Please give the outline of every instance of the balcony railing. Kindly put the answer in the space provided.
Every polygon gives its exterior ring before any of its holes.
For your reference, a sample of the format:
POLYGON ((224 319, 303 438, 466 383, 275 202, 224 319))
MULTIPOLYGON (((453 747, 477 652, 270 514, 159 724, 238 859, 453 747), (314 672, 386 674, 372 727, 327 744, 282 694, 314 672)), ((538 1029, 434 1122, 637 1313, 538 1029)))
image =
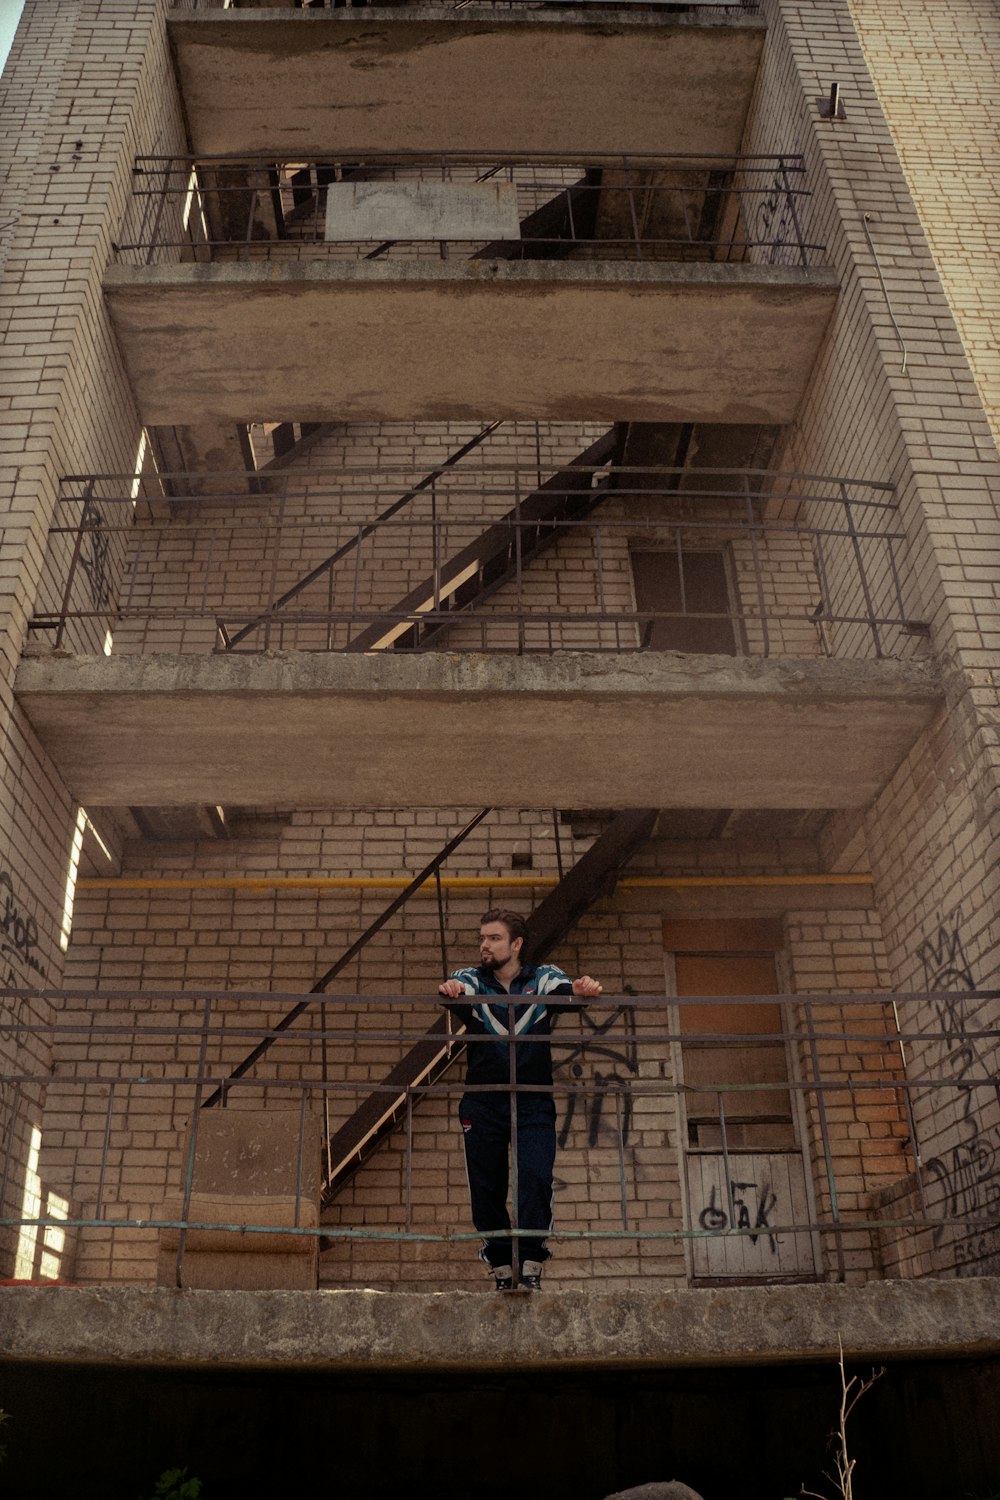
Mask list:
MULTIPOLYGON (((827 1277, 930 1274, 974 1268, 978 1257, 996 1255, 998 1184, 993 1160, 998 1126, 996 992, 708 997, 613 996, 594 1001, 554 1033, 552 1089, 518 1082, 519 1055, 550 1040, 451 1037, 452 1048, 504 1045, 510 1079, 489 1092, 554 1095, 559 1123, 559 1173, 577 1189, 556 1207, 555 1241, 600 1243, 622 1256, 628 1244, 687 1252, 694 1277, 827 1277), (954 1053, 956 1023, 961 1024, 962 1057, 954 1053)), ((394 1182, 396 1196, 327 1205, 317 1223, 321 1164, 310 1152, 364 1096, 399 1094, 398 1084, 381 1081, 397 1056, 424 1033, 432 1005, 395 996, 201 992, 52 994, 58 1020, 0 1025, 0 1057, 45 1057, 45 1065, 4 1064, 0 1082, 6 1129, 0 1176, 0 1229, 26 1247, 19 1274, 37 1274, 33 1253, 55 1264, 72 1232, 126 1239, 129 1264, 113 1274, 133 1277, 137 1246, 172 1231, 180 1273, 187 1233, 287 1236, 334 1245, 368 1241, 444 1243, 480 1240, 456 1207, 446 1211, 419 1191, 414 1166, 440 1168, 445 1115, 468 1086, 448 1073, 409 1085, 380 1183, 394 1182), (284 1193, 287 1223, 249 1209, 238 1183, 227 1188, 234 1201, 197 1212, 198 1134, 222 1112, 200 1107, 221 1087, 230 1118, 244 1108, 279 1110, 294 1135, 284 1193), (233 1064, 249 1043, 270 1037, 275 1043, 253 1075, 233 1078, 233 1064), (294 1031, 273 1032, 271 1018, 294 1000, 302 1013, 294 1031)), ((24 992, 3 992, 4 1011, 17 1016, 24 992)))
POLYGON ((268 473, 257 477, 212 475, 217 491, 207 498, 200 488, 206 476, 72 476, 64 480, 31 629, 60 649, 139 652, 428 650, 514 652, 674 650, 768 656, 909 656, 925 629, 914 606, 906 543, 891 486, 850 480, 752 471, 570 466, 546 480, 544 468, 510 465, 436 471, 413 484, 415 470, 401 466, 268 473))
POLYGON ((373 260, 383 258, 680 261, 808 266, 821 262, 824 247, 809 236, 805 219, 809 200, 801 157, 792 154, 731 156, 580 155, 571 160, 546 155, 377 153, 360 150, 329 157, 279 162, 263 157, 139 157, 133 169, 132 195, 115 249, 118 262, 135 266, 184 261, 213 262, 270 259, 373 260))

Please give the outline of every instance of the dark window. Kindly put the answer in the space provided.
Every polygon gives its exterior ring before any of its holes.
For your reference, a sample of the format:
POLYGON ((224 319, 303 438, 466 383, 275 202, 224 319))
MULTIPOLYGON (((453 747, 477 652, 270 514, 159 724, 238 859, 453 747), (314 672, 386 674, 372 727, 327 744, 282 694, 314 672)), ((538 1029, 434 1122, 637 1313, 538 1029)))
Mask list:
POLYGON ((652 622, 640 632, 641 645, 652 649, 696 653, 736 655, 737 647, 725 558, 721 551, 633 551, 631 555, 637 611, 653 616, 652 622))

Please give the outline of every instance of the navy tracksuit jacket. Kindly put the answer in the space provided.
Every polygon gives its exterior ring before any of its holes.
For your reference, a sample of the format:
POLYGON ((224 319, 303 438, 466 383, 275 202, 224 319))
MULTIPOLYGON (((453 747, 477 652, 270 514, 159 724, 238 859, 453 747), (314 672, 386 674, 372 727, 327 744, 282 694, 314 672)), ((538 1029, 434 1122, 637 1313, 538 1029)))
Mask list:
MULTIPOLYGON (((475 1085, 510 1084, 510 1025, 516 1038, 548 1037, 561 1006, 554 1012, 545 1004, 544 995, 572 995, 572 982, 564 972, 553 965, 523 966, 506 992, 490 970, 479 967, 455 970, 451 977, 461 982, 472 1003, 447 1002, 448 1007, 465 1025, 470 1040, 466 1081, 471 1090, 460 1100, 459 1115, 463 1131, 474 1226, 487 1236, 480 1256, 492 1267, 511 1265, 513 1251, 507 1207, 509 1149, 511 1137, 511 1096, 508 1090, 475 1092, 475 1085)), ((541 1231, 537 1237, 518 1237, 519 1261, 548 1259, 544 1238, 552 1223, 552 1180, 556 1146, 555 1107, 551 1092, 528 1092, 517 1094, 518 1228, 541 1231)), ((551 1049, 544 1042, 514 1042, 517 1084, 552 1086, 551 1049)))

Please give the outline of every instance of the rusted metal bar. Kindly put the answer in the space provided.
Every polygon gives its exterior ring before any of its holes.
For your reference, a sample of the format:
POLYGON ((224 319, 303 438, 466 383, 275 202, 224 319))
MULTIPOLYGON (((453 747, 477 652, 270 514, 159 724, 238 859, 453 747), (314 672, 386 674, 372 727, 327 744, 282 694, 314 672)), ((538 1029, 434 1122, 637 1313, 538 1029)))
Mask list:
MULTIPOLYGON (((846 1264, 838 1200, 835 1170, 825 1097, 821 1088, 816 1089, 816 1103, 831 1210, 831 1216, 834 1226, 834 1239, 839 1282, 844 1282, 846 1278, 846 1264)), ((813 1081, 819 1086, 821 1079, 821 1062, 811 1005, 806 1005, 805 1010, 813 1081)))
MULTIPOLYGON (((313 996, 324 992, 328 986, 386 924, 408 901, 417 889, 425 882, 484 819, 492 809, 486 808, 474 816, 443 848, 394 900, 390 902, 365 931, 315 983, 309 993, 313 996)), ((224 1101, 226 1089, 245 1074, 269 1049, 278 1036, 286 1030, 315 1002, 308 998, 297 1002, 203 1104, 206 1109, 224 1101)))
POLYGON ((505 1006, 508 1037, 507 1041, 509 1078, 511 1229, 516 1232, 511 1236, 512 1270, 514 1289, 519 1285, 521 1262, 521 1249, 516 1231, 520 1230, 519 1199, 520 1173, 518 1155, 519 1127, 519 1101, 517 1077, 517 1052, 518 1042, 515 1017, 516 1004, 511 998, 505 1006))
MULTIPOLYGON (((206 997, 203 1004, 203 1019, 199 1049, 198 1074, 195 1083, 192 1112, 183 1178, 183 1190, 181 1219, 182 1223, 190 1219, 190 1210, 202 1094, 212 1007, 211 997, 206 997)), ((182 1273, 187 1231, 183 1226, 179 1231, 175 1265, 175 1283, 178 1288, 182 1288, 182 1273)))
POLYGON ((91 502, 96 481, 92 478, 85 489, 81 514, 76 531, 75 540, 62 599, 54 644, 56 649, 61 648, 80 556, 82 548, 84 532, 87 528, 91 502))
POLYGON ((852 505, 846 484, 841 482, 841 494, 848 534, 852 545, 858 575, 864 599, 876 656, 881 659, 884 655, 878 628, 877 616, 873 604, 861 547, 860 537, 854 519, 852 505))
POLYGON ((623 1230, 629 1230, 627 1189, 621 1090, 619 1086, 614 1088, 616 1131, 620 1184, 620 1196, 623 1230))

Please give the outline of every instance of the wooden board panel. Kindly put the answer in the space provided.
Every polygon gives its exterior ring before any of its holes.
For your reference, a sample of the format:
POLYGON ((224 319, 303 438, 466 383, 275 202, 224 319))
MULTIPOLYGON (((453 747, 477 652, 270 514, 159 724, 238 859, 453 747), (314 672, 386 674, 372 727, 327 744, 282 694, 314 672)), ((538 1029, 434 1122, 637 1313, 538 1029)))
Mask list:
POLYGON ((669 918, 663 922, 664 946, 668 951, 679 954, 703 953, 714 954, 733 954, 741 952, 767 953, 780 951, 785 943, 782 920, 737 918, 727 919, 669 918))
POLYGON ((363 181, 331 184, 327 188, 325 239, 330 242, 443 241, 518 240, 520 235, 516 190, 511 182, 363 181))
POLYGON ((708 1233, 692 1240, 692 1270, 695 1277, 747 1280, 787 1276, 807 1276, 815 1273, 812 1236, 808 1231, 773 1233, 779 1225, 808 1223, 810 1218, 802 1160, 798 1154, 765 1154, 729 1155, 730 1179, 727 1186, 722 1154, 688 1154, 686 1164, 690 1228, 708 1233), (745 1234, 731 1233, 732 1228, 753 1230, 745 1234))

